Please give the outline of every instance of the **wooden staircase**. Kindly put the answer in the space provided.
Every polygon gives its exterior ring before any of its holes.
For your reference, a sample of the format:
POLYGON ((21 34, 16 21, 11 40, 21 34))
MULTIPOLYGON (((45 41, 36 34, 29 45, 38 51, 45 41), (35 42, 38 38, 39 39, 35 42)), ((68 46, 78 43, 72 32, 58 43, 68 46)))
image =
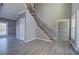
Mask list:
POLYGON ((52 40, 53 40, 53 33, 54 33, 52 29, 47 26, 49 25, 47 25, 39 18, 38 17, 35 12, 35 8, 33 7, 32 6, 30 3, 26 3, 27 9, 28 9, 30 13, 33 17, 37 24, 44 33, 52 40))

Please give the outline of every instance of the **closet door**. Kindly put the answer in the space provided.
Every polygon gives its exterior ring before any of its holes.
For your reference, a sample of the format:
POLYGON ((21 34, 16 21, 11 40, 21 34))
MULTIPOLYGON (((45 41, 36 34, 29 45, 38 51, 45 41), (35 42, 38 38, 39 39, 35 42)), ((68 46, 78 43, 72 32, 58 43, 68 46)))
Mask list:
POLYGON ((19 21, 20 25, 20 32, 19 35, 20 33, 20 38, 21 40, 25 40, 25 16, 21 16, 23 17, 20 17, 19 21))

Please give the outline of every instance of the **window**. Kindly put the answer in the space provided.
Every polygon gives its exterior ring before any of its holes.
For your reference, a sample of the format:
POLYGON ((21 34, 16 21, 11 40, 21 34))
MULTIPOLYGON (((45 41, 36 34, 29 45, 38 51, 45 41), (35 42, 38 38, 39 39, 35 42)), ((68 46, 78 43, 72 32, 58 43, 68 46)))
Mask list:
POLYGON ((0 22, 0 36, 6 35, 7 33, 7 23, 0 22))

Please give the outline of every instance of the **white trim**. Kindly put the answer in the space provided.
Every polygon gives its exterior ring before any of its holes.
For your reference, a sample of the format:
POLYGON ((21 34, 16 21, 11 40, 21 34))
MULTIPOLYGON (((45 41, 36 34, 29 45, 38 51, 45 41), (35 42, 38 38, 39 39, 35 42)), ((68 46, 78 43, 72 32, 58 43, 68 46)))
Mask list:
POLYGON ((33 40, 37 40, 33 38, 31 39, 30 39, 26 41, 23 42, 27 43, 33 40))
POLYGON ((50 40, 42 38, 35 37, 35 38, 30 39, 26 41, 24 41, 18 38, 18 40, 20 40, 26 43, 30 42, 30 41, 34 40, 38 39, 36 40, 41 40, 49 42, 52 42, 52 40, 50 40))
POLYGON ((17 37, 19 41, 20 40, 26 43, 27 43, 33 40, 35 40, 35 38, 30 39, 26 41, 25 39, 25 41, 20 39, 20 38, 17 37))
POLYGON ((43 38, 42 38, 37 37, 33 39, 36 39, 41 40, 49 42, 52 42, 52 40, 43 38))
POLYGON ((60 19, 58 20, 56 21, 58 22, 69 22, 69 19, 60 19))

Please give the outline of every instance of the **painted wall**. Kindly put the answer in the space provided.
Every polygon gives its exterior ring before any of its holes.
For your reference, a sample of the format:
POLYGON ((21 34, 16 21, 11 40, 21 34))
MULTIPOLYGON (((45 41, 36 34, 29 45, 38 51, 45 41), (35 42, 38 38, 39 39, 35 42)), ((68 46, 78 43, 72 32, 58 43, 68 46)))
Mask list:
MULTIPOLYGON (((76 33, 75 34, 76 37, 75 38, 74 41, 72 40, 73 47, 75 48, 75 50, 79 52, 79 3, 72 3, 72 13, 71 13, 71 16, 75 15, 76 17, 75 17, 76 24, 75 24, 76 26, 75 27, 76 28, 75 31, 76 33), (74 43, 73 43, 74 42, 74 43)), ((72 20, 74 20, 72 19, 72 20)))
POLYGON ((17 21, 16 25, 17 23, 16 28, 17 32, 16 33, 17 35, 16 36, 17 38, 26 42, 36 38, 40 38, 47 39, 47 37, 44 33, 37 25, 35 21, 27 9, 26 13, 21 15, 17 21), (25 18, 25 21, 23 21, 23 18, 25 18), (36 34, 39 33, 38 35, 36 34), (40 33, 40 37, 39 35, 40 33), (26 37, 23 37, 24 36, 26 37))
POLYGON ((33 18, 27 9, 26 13, 25 13, 21 15, 20 16, 18 20, 17 21, 17 38, 19 38, 19 39, 24 41, 28 41, 34 38, 36 38, 36 24, 33 18))
POLYGON ((5 18, 0 18, 0 21, 3 22, 7 22, 8 24, 8 36, 16 36, 16 20, 13 20, 5 18))
POLYGON ((77 11, 79 8, 79 3, 72 3, 72 10, 71 15, 73 15, 76 11, 77 13, 77 11))
MULTIPOLYGON (((70 19, 70 4, 37 4, 35 5, 36 11, 36 13, 41 20, 51 28, 54 30, 56 30, 54 32, 57 30, 57 24, 56 20, 61 19, 70 19)), ((27 37, 26 41, 27 40, 37 37, 42 38, 47 38, 43 32, 42 32, 40 28, 39 29, 37 25, 36 24, 36 23, 31 15, 28 11, 27 9, 26 14, 26 39, 27 37), (40 34, 39 35, 39 33, 40 33, 40 34)))
POLYGON ((36 38, 36 25, 37 25, 33 18, 29 12, 30 11, 26 11, 26 40, 27 40, 31 39, 36 38))
POLYGON ((58 36, 56 35, 57 33, 57 20, 59 19, 63 19, 61 20, 65 19, 68 19, 69 21, 71 14, 70 10, 71 12, 71 4, 67 4, 57 3, 57 4, 55 3, 49 4, 48 3, 44 4, 46 3, 42 4, 38 3, 40 4, 35 4, 36 13, 41 20, 51 28, 55 31, 53 32, 56 32, 55 36, 58 36))
POLYGON ((41 30, 37 25, 36 28, 36 37, 38 38, 42 38, 44 40, 50 40, 50 39, 44 32, 43 30, 42 32, 42 28, 41 30))
POLYGON ((48 26, 54 29, 56 26, 56 20, 61 19, 70 19, 70 4, 64 4, 60 3, 62 4, 56 3, 58 4, 36 4, 36 12, 39 18, 41 18, 43 22, 44 21, 47 25, 50 25, 48 26))
POLYGON ((26 9, 24 4, 26 3, 4 3, 0 11, 0 17, 2 17, 11 19, 16 20, 18 18, 15 18, 19 16, 17 15, 21 12, 25 11, 26 9))

